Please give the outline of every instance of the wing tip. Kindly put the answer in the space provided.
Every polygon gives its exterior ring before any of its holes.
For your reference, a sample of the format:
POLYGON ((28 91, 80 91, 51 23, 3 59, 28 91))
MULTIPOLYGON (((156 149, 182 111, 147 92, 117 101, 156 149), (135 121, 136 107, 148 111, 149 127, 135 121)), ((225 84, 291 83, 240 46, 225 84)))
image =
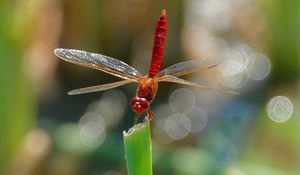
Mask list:
POLYGON ((68 95, 78 95, 79 94, 78 90, 70 90, 72 91, 68 91, 67 94, 68 95))
POLYGON ((55 50, 53 51, 55 55, 59 57, 64 49, 62 48, 55 48, 57 49, 53 49, 55 50))

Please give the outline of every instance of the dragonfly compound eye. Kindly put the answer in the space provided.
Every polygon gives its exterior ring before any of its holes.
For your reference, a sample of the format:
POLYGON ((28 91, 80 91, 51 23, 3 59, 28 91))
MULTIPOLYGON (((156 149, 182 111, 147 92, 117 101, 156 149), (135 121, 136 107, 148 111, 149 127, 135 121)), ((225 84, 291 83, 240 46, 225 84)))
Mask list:
POLYGON ((131 101, 131 106, 134 112, 135 111, 136 113, 140 113, 148 109, 149 107, 149 103, 147 99, 145 98, 133 97, 131 101))

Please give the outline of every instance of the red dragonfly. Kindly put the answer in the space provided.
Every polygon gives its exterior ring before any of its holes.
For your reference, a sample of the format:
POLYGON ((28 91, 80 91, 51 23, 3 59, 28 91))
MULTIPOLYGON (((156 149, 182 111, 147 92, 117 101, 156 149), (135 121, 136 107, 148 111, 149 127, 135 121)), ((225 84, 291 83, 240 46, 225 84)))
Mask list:
POLYGON ((95 69, 113 75, 122 79, 124 79, 120 81, 77 89, 68 92, 69 95, 81 94, 106 90, 134 82, 139 84, 136 92, 136 96, 131 99, 131 107, 138 117, 144 112, 147 112, 149 119, 152 120, 153 114, 149 107, 157 92, 159 82, 169 82, 209 89, 220 91, 233 94, 237 94, 236 92, 224 90, 187 81, 178 77, 179 76, 189 74, 202 69, 209 69, 214 67, 223 62, 222 59, 200 59, 182 62, 170 66, 160 71, 166 35, 166 10, 163 9, 156 25, 153 45, 151 62, 148 75, 143 75, 134 68, 119 60, 108 56, 74 49, 65 49, 59 48, 54 50, 55 55, 68 62, 95 69))

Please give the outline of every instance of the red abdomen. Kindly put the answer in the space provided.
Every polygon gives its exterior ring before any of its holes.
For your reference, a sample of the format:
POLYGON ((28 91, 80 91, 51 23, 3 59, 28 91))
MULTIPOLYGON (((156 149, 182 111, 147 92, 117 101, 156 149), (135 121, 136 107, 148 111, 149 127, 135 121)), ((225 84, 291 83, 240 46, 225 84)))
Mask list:
POLYGON ((151 78, 155 77, 158 73, 159 73, 162 60, 164 46, 165 42, 166 34, 166 11, 164 8, 161 13, 161 15, 158 21, 157 22, 155 30, 154 40, 152 52, 152 56, 149 71, 148 76, 151 78))

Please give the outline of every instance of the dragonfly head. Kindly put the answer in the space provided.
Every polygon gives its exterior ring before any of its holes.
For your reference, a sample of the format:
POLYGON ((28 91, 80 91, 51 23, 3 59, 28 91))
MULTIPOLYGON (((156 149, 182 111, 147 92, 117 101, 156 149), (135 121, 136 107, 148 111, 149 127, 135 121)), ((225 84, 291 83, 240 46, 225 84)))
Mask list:
POLYGON ((134 112, 139 113, 141 113, 149 108, 149 102, 146 98, 134 97, 133 97, 131 101, 131 106, 134 112))

